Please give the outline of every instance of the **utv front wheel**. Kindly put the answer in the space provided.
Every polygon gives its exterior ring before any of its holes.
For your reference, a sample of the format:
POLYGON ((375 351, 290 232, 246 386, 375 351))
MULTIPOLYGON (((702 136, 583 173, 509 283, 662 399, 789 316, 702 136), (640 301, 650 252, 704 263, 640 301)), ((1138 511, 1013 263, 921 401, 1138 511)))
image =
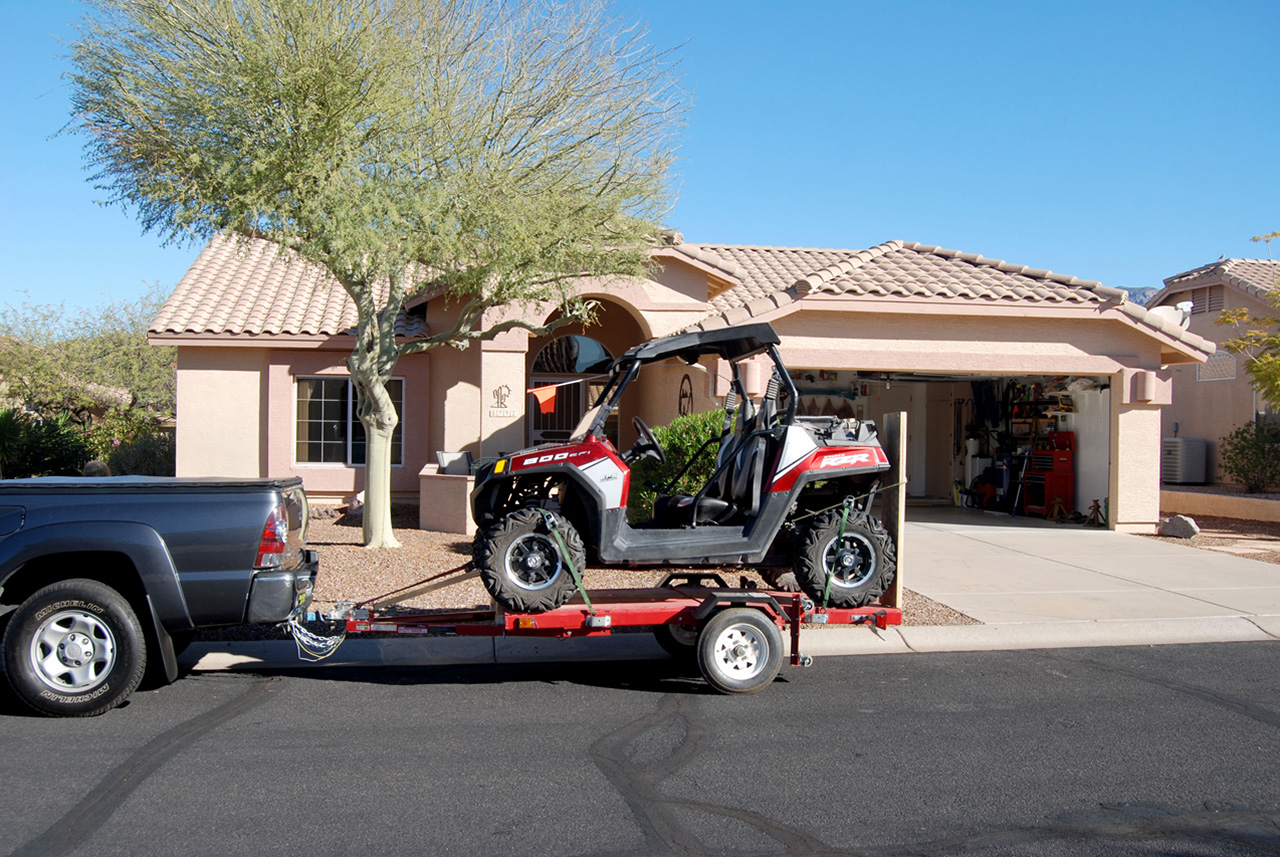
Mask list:
POLYGON ((477 536, 474 549, 475 565, 488 592, 503 608, 513 612, 544 612, 560 606, 572 597, 577 588, 567 562, 581 575, 586 558, 581 538, 574 527, 559 515, 552 514, 559 541, 547 525, 541 509, 521 509, 507 515, 496 524, 477 536), (568 554, 566 558, 560 547, 561 542, 568 554))
POLYGON ((851 518, 846 521, 842 538, 840 534, 840 511, 829 511, 817 517, 803 533, 797 545, 795 564, 796 577, 803 591, 817 603, 838 607, 862 607, 875 601, 893 581, 896 571, 896 552, 892 541, 881 523, 872 516, 851 518))

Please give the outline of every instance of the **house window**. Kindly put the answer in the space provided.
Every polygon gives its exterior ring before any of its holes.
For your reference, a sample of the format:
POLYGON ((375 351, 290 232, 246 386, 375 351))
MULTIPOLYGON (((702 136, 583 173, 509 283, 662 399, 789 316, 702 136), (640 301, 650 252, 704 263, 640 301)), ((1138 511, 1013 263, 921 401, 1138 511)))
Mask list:
MULTIPOLYGON (((366 436, 357 413, 355 388, 349 379, 329 377, 296 378, 296 430, 295 461, 302 464, 334 464, 363 466, 366 454, 366 436)), ((393 433, 391 445, 392 466, 403 466, 403 379, 391 379, 386 386, 400 420, 393 433)))

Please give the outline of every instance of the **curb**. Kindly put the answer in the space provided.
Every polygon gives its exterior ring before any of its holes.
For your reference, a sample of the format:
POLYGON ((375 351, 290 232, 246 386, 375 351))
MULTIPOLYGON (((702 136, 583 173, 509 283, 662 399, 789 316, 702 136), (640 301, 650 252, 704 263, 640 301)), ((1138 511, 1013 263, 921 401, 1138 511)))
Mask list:
MULTIPOLYGON (((1280 616, 1120 621, 1095 621, 957 626, 900 626, 881 631, 864 628, 823 628, 802 630, 801 651, 814 657, 864 655, 1163 645, 1226 642, 1273 641, 1280 639, 1280 616)), ((663 659, 669 657, 650 634, 621 634, 604 637, 571 639, 472 637, 346 640, 333 656, 319 663, 300 661, 292 641, 217 642, 192 644, 178 662, 192 671, 244 670, 368 666, 436 666, 663 659)))

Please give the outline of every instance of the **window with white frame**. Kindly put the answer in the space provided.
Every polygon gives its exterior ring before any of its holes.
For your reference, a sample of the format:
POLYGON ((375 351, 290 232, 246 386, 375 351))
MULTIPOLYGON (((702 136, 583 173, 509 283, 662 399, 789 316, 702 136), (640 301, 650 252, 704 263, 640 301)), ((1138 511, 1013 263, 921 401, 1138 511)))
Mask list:
MULTIPOLYGON (((296 427, 295 462, 302 464, 334 464, 361 466, 365 463, 366 437, 357 413, 355 387, 347 377, 298 377, 295 386, 296 400, 295 423, 296 427)), ((390 379, 387 384, 388 393, 392 399, 399 420, 392 436, 391 460, 393 466, 403 466, 403 413, 404 379, 390 379)))

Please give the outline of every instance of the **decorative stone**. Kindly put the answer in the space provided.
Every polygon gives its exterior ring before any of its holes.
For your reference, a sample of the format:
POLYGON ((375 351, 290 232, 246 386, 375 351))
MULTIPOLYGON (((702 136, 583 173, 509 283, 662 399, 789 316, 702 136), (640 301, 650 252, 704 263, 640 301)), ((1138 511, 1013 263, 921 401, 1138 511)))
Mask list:
POLYGON ((1192 518, 1182 515, 1177 515, 1162 521, 1158 532, 1159 536, 1187 539, 1191 538, 1200 532, 1200 528, 1192 518))

